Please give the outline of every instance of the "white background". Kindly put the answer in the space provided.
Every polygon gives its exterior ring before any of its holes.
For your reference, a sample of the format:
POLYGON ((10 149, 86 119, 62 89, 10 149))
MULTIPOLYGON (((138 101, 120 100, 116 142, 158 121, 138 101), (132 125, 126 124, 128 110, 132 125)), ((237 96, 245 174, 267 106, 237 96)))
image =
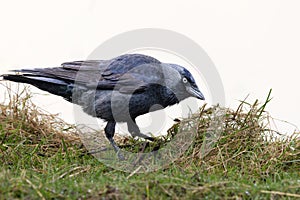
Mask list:
MULTIPOLYGON (((227 106, 235 108, 239 101, 250 94, 249 102, 257 99, 264 100, 270 88, 273 88, 273 99, 267 108, 274 117, 286 120, 300 126, 300 120, 298 116, 300 112, 300 97, 298 85, 300 58, 300 0, 219 0, 202 1, 198 0, 181 1, 175 0, 154 0, 148 1, 132 0, 120 1, 112 0, 108 1, 84 0, 56 0, 46 1, 34 0, 18 1, 14 0, 6 1, 2 0, 0 4, 0 22, 1 26, 0 37, 0 74, 10 69, 29 67, 47 67, 58 66, 61 62, 85 59, 94 49, 104 41, 120 33, 139 28, 158 28, 169 29, 184 34, 199 44, 208 54, 214 62, 222 78, 227 99, 227 106)), ((45 106, 47 110, 56 113, 61 113, 63 118, 69 120, 72 115, 72 104, 62 102, 61 98, 47 96, 46 98, 39 97, 40 104, 45 106)))

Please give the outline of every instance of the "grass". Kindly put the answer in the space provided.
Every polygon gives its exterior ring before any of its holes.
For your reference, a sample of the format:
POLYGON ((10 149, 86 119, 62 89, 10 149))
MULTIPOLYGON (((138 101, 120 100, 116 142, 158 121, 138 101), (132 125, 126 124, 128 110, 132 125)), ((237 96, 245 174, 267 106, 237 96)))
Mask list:
POLYGON ((118 142, 129 151, 144 151, 164 145, 178 134, 179 130, 191 121, 196 122, 196 134, 192 144, 177 160, 166 167, 150 173, 138 173, 138 171, 127 173, 106 166, 90 155, 82 144, 75 127, 66 123, 38 108, 30 100, 30 94, 23 90, 16 94, 9 93, 10 102, 0 105, 0 199, 197 199, 201 198, 206 199, 293 199, 300 198, 300 146, 299 133, 294 133, 291 137, 276 138, 276 132, 269 129, 268 122, 270 118, 265 109, 270 100, 270 93, 265 101, 261 104, 257 101, 252 104, 242 101, 239 107, 235 110, 221 108, 217 106, 209 108, 202 107, 199 113, 174 125, 169 131, 168 135, 151 144, 126 138, 119 138, 118 142), (218 134, 212 137, 212 133, 217 131, 218 134), (222 120, 216 120, 220 115, 222 120))

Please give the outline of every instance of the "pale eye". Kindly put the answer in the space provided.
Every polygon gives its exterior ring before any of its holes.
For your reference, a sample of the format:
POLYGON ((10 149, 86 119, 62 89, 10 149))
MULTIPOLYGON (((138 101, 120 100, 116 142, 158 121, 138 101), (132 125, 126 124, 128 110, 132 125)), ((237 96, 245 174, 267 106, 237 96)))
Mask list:
POLYGON ((183 83, 187 83, 189 81, 184 77, 182 80, 183 83))

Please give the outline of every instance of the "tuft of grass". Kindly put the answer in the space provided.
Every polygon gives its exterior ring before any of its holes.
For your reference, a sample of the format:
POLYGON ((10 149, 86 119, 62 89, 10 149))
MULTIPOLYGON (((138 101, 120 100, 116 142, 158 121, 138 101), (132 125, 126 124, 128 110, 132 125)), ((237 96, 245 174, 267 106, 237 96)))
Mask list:
MULTIPOLYGON (((221 170, 225 175, 234 169, 237 173, 254 178, 263 180, 268 177, 285 172, 300 172, 300 142, 299 133, 293 133, 290 136, 282 137, 275 131, 270 129, 270 122, 271 118, 265 110, 266 105, 270 102, 271 89, 266 100, 261 106, 257 100, 252 104, 242 101, 238 108, 234 110, 223 108, 216 106, 206 109, 198 116, 194 116, 199 122, 198 129, 198 133, 193 144, 184 156, 179 159, 177 163, 186 167, 191 164, 202 168, 209 173, 213 173, 221 170), (215 136, 213 146, 209 146, 209 152, 203 152, 204 143, 207 138, 208 128, 211 127, 212 117, 216 110, 222 113, 222 124, 218 135, 215 136)), ((210 134, 208 138, 212 137, 210 134)))
POLYGON ((76 128, 35 106, 30 100, 31 93, 24 89, 15 94, 8 92, 9 102, 0 105, 0 199, 144 199, 249 199, 282 198, 291 199, 300 197, 300 147, 299 132, 284 138, 277 137, 276 131, 270 130, 268 122, 271 118, 265 109, 270 100, 271 92, 263 103, 255 102, 250 104, 244 100, 236 110, 216 106, 208 108, 204 105, 197 114, 192 115, 189 119, 184 119, 174 125, 169 131, 167 136, 160 137, 153 143, 127 138, 118 138, 118 143, 125 149, 129 151, 151 151, 164 146, 176 136, 182 127, 186 127, 192 123, 196 133, 191 146, 174 162, 165 168, 149 173, 138 174, 134 172, 130 174, 116 170, 104 165, 87 153, 79 138, 76 128))

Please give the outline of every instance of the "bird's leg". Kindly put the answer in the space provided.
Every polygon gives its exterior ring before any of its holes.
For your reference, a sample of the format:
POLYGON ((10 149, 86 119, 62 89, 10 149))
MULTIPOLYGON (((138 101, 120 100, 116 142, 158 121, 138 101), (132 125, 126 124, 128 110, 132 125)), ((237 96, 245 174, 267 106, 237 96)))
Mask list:
POLYGON ((104 130, 107 138, 113 147, 118 156, 118 157, 120 160, 124 160, 124 158, 120 151, 120 149, 115 142, 113 138, 115 132, 115 128, 116 122, 114 121, 108 121, 106 126, 104 130))
POLYGON ((136 123, 134 119, 133 121, 129 122, 127 122, 128 130, 133 137, 137 136, 151 141, 154 141, 154 138, 152 137, 150 137, 141 133, 139 128, 136 123))

